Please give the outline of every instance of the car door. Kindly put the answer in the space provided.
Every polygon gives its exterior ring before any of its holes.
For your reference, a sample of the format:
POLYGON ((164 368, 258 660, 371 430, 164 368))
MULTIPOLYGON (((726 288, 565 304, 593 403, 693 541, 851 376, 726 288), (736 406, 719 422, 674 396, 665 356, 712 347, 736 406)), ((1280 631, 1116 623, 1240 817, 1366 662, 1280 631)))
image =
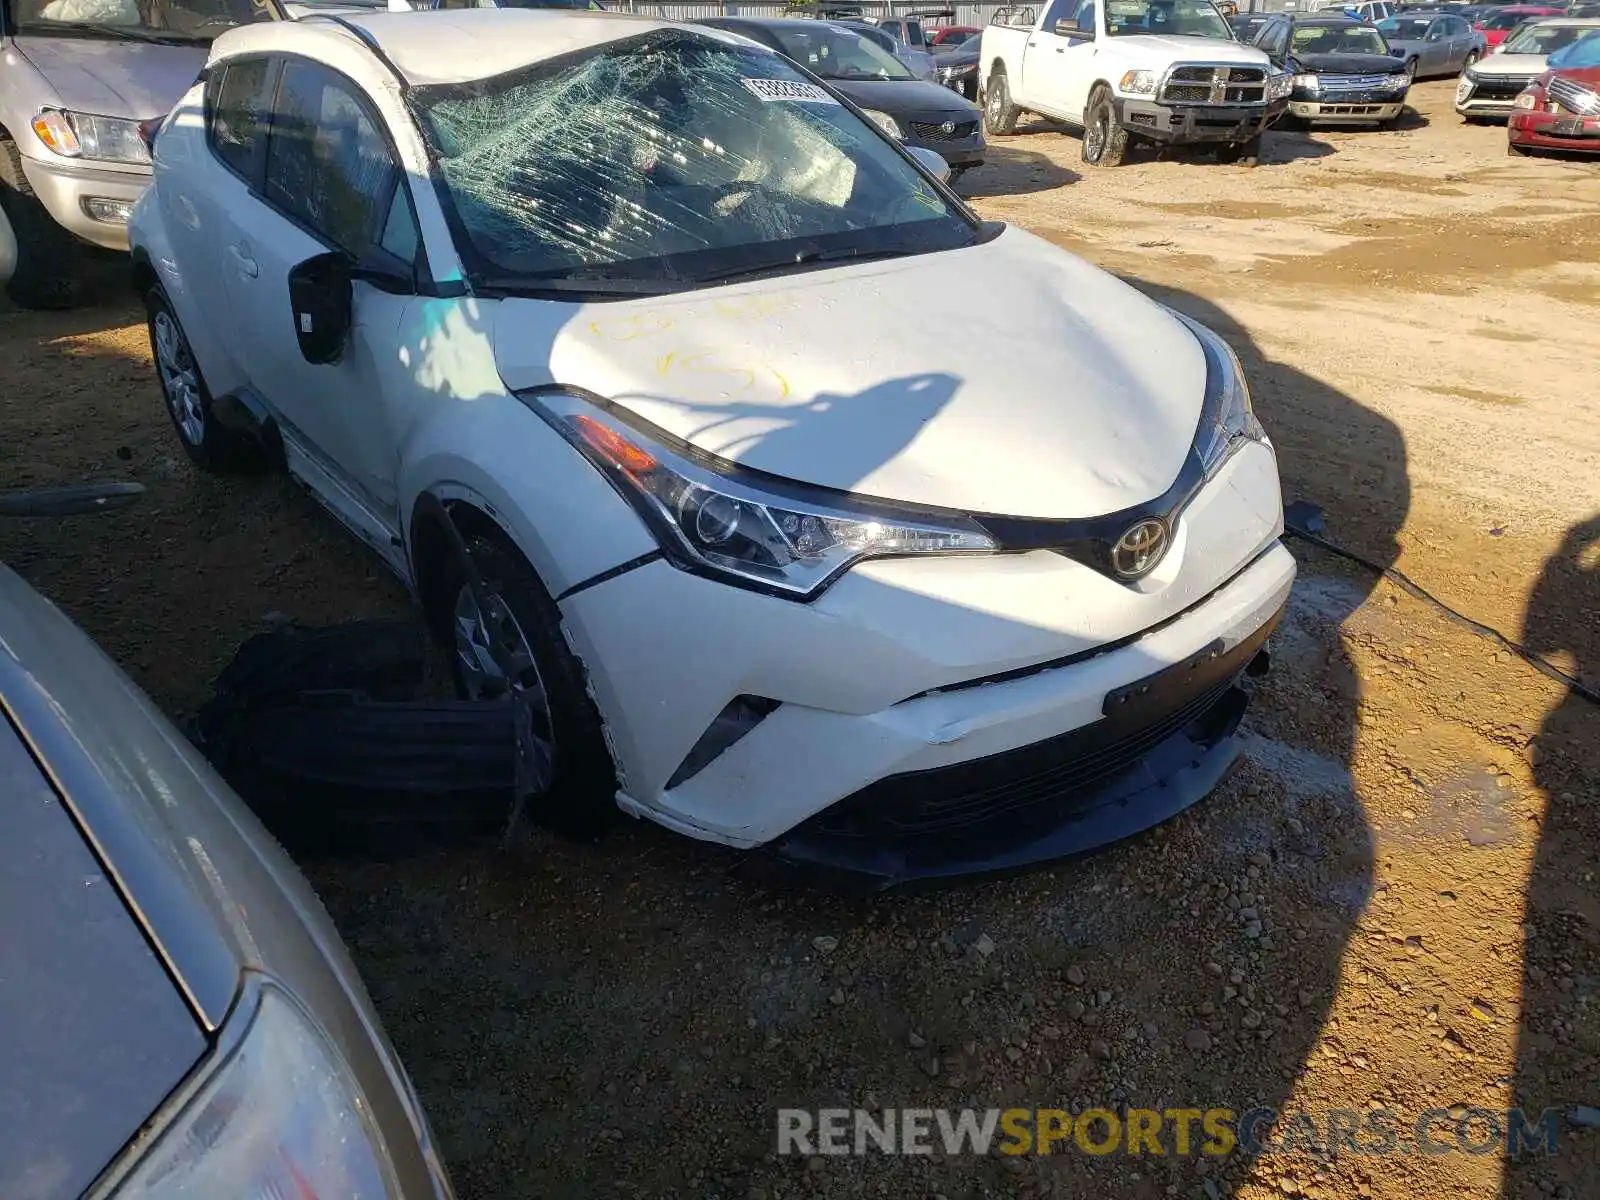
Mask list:
MULTIPOLYGON (((1028 102, 1050 116, 1081 123, 1089 85, 1078 78, 1085 70, 1083 47, 1093 48, 1091 23, 1087 41, 1076 20, 1081 0, 1052 0, 1036 30, 1029 35, 1023 61, 1023 92, 1032 99, 1028 102)), ((1084 0, 1083 7, 1092 9, 1092 0, 1084 0)))
POLYGON ((1448 18, 1438 18, 1432 22, 1426 35, 1422 52, 1419 74, 1435 75, 1447 73, 1451 70, 1451 47, 1448 32, 1448 18))
POLYGON ((383 390, 400 322, 413 296, 391 294, 358 279, 351 287, 352 325, 344 352, 335 363, 312 364, 301 353, 289 293, 290 271, 306 260, 332 252, 412 279, 420 245, 415 215, 404 177, 379 116, 354 82, 311 59, 290 58, 279 73, 258 194, 232 214, 221 271, 243 337, 241 350, 253 388, 278 420, 290 469, 342 520, 392 562, 398 562, 394 431, 387 429, 383 390))
POLYGON ((1476 47, 1476 36, 1470 25, 1464 20, 1458 17, 1449 17, 1452 50, 1452 69, 1457 72, 1464 69, 1468 57, 1476 47))

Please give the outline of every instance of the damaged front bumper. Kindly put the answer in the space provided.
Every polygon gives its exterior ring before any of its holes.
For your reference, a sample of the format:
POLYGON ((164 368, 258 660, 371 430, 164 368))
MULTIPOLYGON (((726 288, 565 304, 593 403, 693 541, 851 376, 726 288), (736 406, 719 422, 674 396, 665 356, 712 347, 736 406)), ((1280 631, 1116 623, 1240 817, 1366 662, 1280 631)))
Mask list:
POLYGON ((1263 105, 1163 105, 1153 101, 1119 97, 1114 100, 1117 123, 1130 132, 1151 141, 1180 144, 1212 142, 1234 143, 1248 141, 1270 127, 1286 110, 1289 100, 1285 98, 1263 105))

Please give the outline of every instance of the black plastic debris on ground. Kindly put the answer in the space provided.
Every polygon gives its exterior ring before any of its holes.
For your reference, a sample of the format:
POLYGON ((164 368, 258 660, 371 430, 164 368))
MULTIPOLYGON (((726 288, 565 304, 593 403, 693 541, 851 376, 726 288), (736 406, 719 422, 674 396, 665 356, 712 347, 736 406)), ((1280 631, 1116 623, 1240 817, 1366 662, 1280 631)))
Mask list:
POLYGON ((490 834, 506 826, 522 799, 548 784, 548 758, 540 744, 518 748, 516 704, 503 701, 432 700, 420 697, 425 677, 425 643, 422 629, 407 621, 366 619, 322 628, 288 623, 247 640, 214 682, 214 695, 197 714, 190 732, 203 753, 281 841, 300 852, 391 852, 442 838, 490 834))

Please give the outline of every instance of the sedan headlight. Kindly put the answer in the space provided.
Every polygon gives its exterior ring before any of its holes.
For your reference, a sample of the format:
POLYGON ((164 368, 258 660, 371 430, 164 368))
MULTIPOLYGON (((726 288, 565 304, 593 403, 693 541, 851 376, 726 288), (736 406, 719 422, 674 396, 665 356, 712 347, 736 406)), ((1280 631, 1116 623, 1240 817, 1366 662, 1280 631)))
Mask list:
POLYGON ((1278 100, 1292 95, 1295 84, 1295 76, 1286 72, 1274 74, 1269 80, 1268 92, 1270 100, 1278 100))
POLYGON ((57 154, 67 157, 110 162, 148 164, 151 160, 149 150, 140 132, 140 121, 93 115, 58 109, 42 109, 32 122, 33 132, 44 145, 57 154))
POLYGON ((890 136, 899 139, 903 139, 904 135, 896 120, 889 114, 880 110, 870 109, 862 109, 863 115, 876 124, 890 136))
POLYGON ((1293 76, 1292 87, 1315 95, 1320 92, 1320 80, 1316 74, 1301 74, 1293 76))
POLYGON ((678 567, 765 592, 800 599, 812 599, 853 564, 869 557, 995 552, 997 543, 972 520, 959 515, 921 515, 889 505, 746 471, 680 443, 663 432, 645 429, 639 419, 567 392, 551 391, 526 395, 537 412, 601 471, 651 528, 668 560, 678 567))
POLYGON ((1267 441, 1266 433, 1254 414, 1249 391, 1239 360, 1226 341, 1207 327, 1174 310, 1169 310, 1194 334, 1204 353, 1207 371, 1207 383, 1195 448, 1208 475, 1215 471, 1228 456, 1233 447, 1242 440, 1267 441))
POLYGON ((1153 95, 1157 89, 1158 77, 1155 72, 1147 70, 1129 70, 1119 80, 1119 90, 1126 94, 1145 95, 1153 95))
POLYGON ((259 989, 259 1004, 239 1045, 137 1162, 115 1193, 116 1200, 163 1200, 176 1196, 213 1197, 391 1197, 400 1195, 395 1171, 373 1121, 370 1107, 335 1050, 284 993, 269 985, 259 989))

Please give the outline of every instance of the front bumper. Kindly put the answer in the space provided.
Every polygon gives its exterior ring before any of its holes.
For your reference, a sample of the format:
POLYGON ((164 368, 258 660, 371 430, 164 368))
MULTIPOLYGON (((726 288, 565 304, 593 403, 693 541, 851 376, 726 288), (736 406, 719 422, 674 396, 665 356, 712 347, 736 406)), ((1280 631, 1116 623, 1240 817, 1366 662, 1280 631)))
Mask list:
POLYGON ((1044 742, 1100 721, 1107 694, 1185 660, 1220 639, 1233 646, 1269 623, 1287 595, 1296 567, 1282 544, 1276 464, 1270 447, 1252 442, 1235 453, 1177 520, 1172 549, 1151 577, 1127 587, 1051 551, 988 556, 877 560, 860 564, 809 605, 771 598, 692 575, 657 561, 571 595, 562 604, 565 627, 585 664, 618 766, 622 808, 699 838, 746 849, 769 843, 831 807, 888 777, 948 767, 1044 742), (692 749, 738 695, 777 702, 774 709, 700 770, 673 781, 692 749))
POLYGON ((1507 118, 1513 111, 1515 98, 1535 77, 1507 77, 1486 82, 1470 79, 1463 76, 1457 86, 1454 107, 1459 116, 1477 119, 1507 118))
POLYGON ((65 159, 55 162, 23 156, 23 169, 30 185, 46 209, 59 224, 83 240, 108 249, 126 251, 129 246, 126 222, 97 220, 85 207, 86 201, 99 200, 126 204, 129 210, 148 187, 152 177, 148 168, 88 164, 65 159))
POLYGON ((1404 98, 1371 100, 1363 99, 1332 99, 1304 100, 1295 98, 1290 101, 1289 111, 1292 115, 1305 121, 1322 124, 1342 124, 1380 122, 1392 120, 1400 116, 1405 106, 1404 98))
POLYGON ((1600 153, 1600 117, 1578 117, 1566 112, 1554 113, 1543 111, 1513 110, 1508 120, 1508 139, 1513 144, 1524 147, 1577 152, 1600 153), (1561 136, 1554 133, 1559 121, 1564 123, 1561 136), (1579 132, 1570 131, 1574 124, 1579 132))
POLYGON ((1173 106, 1117 96, 1114 101, 1116 119, 1121 126, 1143 138, 1159 142, 1180 144, 1206 142, 1245 142, 1258 135, 1275 122, 1288 109, 1287 97, 1264 105, 1191 105, 1173 106))

